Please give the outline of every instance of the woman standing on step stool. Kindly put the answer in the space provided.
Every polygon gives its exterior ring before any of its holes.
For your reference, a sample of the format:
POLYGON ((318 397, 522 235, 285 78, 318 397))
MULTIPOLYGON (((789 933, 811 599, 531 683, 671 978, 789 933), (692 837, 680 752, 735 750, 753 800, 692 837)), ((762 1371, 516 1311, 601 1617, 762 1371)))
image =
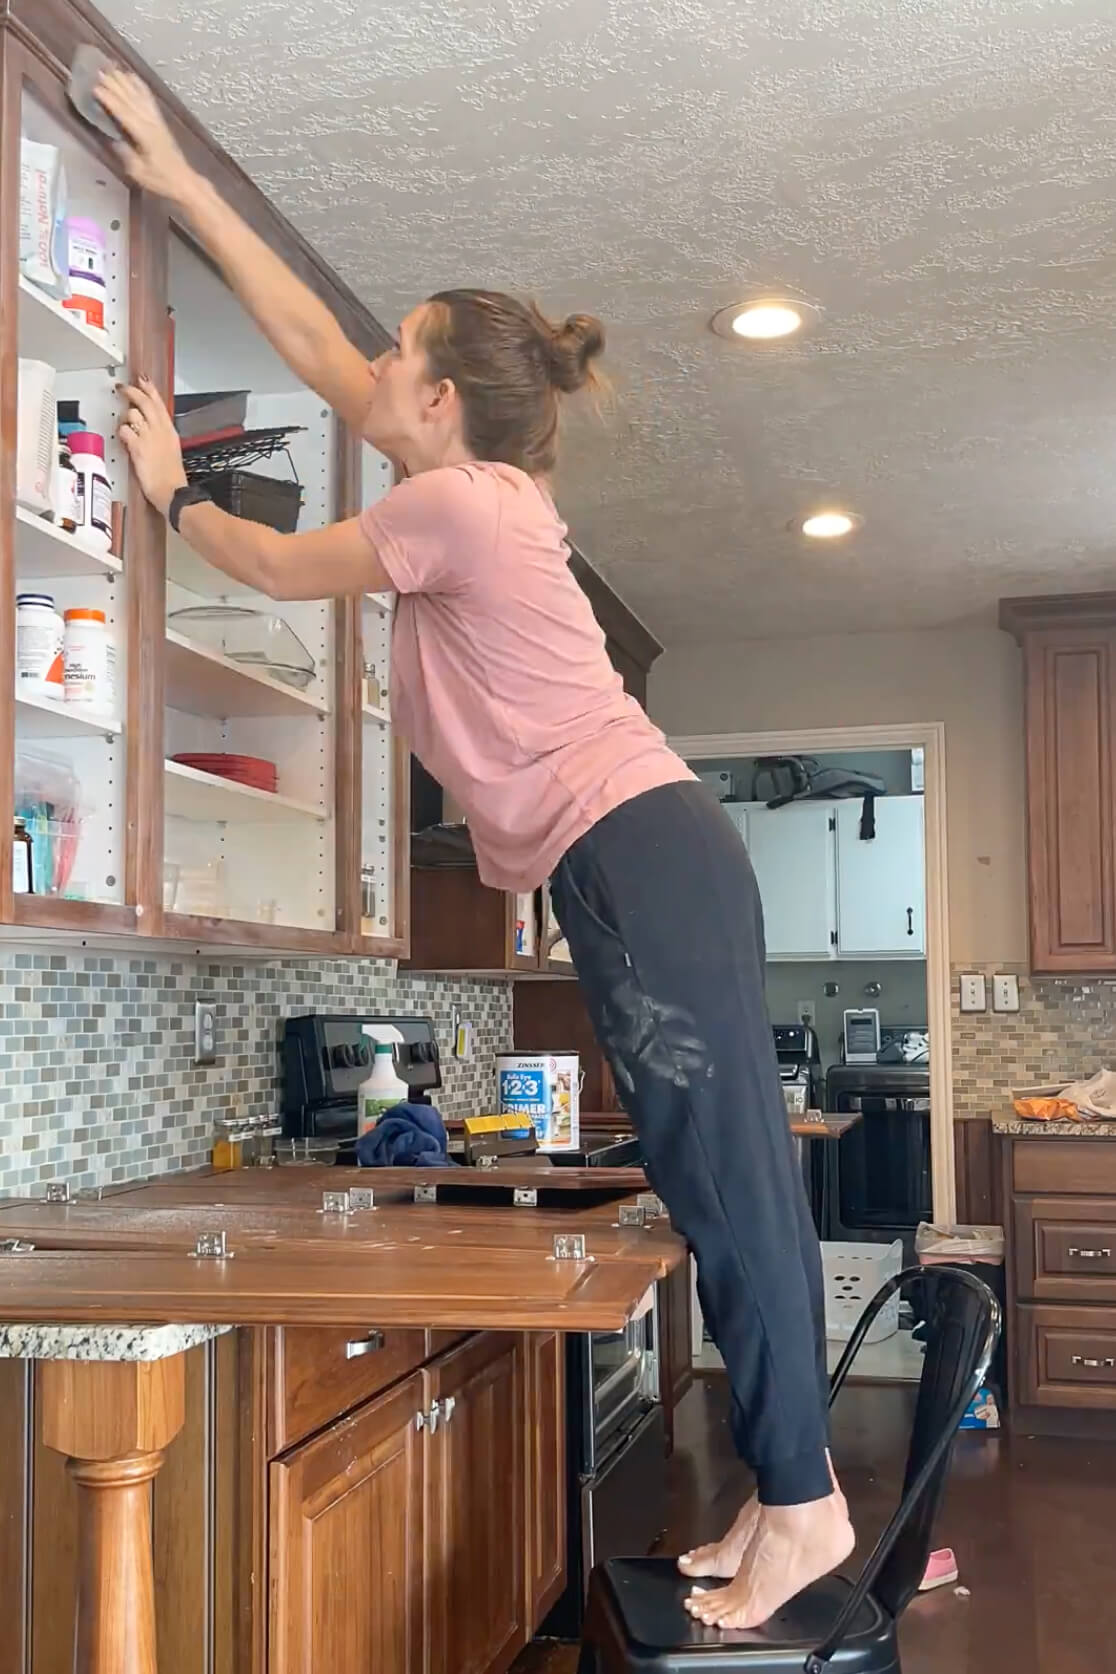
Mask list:
POLYGON ((763 991, 765 953, 759 896, 747 853, 727 818, 620 684, 589 606, 569 571, 566 532, 549 494, 561 396, 588 385, 604 339, 598 321, 580 314, 555 327, 534 309, 498 292, 440 292, 406 316, 396 346, 370 366, 320 302, 186 163, 150 94, 133 76, 110 72, 97 94, 129 138, 120 150, 133 181, 173 203, 278 354, 350 427, 400 466, 406 478, 359 517, 320 531, 285 536, 226 514, 186 481, 174 423, 151 380, 137 379, 121 434, 144 494, 206 561, 277 600, 396 592, 392 658, 392 710, 419 759, 467 811, 482 880, 501 891, 529 892, 552 880, 554 902, 596 1030, 640 1139, 649 1178, 696 1257, 700 1303, 731 1380, 734 1439, 757 1476, 757 1492, 722 1540, 679 1559, 683 1573, 730 1583, 691 1594, 689 1609, 708 1625, 753 1627, 850 1554, 854 1534, 828 1458, 823 1293, 819 1249, 792 1147, 763 991))

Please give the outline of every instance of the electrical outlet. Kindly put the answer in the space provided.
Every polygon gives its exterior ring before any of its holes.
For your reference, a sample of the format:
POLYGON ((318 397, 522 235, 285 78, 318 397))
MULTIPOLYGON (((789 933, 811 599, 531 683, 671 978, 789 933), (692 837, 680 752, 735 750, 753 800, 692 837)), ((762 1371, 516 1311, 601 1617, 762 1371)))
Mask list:
POLYGON ((205 1065, 216 1063, 217 1055, 217 1020, 215 1003, 211 1000, 198 1000, 195 1004, 194 1037, 194 1064, 205 1065))
POLYGON ((1014 974, 996 974, 993 978, 993 1010, 997 1013, 1017 1013, 1020 1009, 1018 977, 1014 974))
POLYGON ((812 1000, 799 1000, 797 1004, 797 1016, 800 1023, 809 1027, 814 1027, 816 1023, 816 1003, 812 1000))
POLYGON ((960 1012, 965 1013, 984 1013, 987 1009, 987 987, 986 978, 983 973, 961 974, 960 981, 960 1012))

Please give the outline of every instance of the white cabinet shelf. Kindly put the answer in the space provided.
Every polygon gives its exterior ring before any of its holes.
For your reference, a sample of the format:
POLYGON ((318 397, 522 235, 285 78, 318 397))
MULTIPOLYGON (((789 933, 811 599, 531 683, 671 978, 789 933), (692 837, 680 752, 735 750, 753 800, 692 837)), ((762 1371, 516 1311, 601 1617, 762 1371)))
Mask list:
POLYGON ((276 793, 261 791, 167 759, 165 766, 165 811, 167 815, 197 822, 261 823, 306 821, 324 823, 327 818, 326 810, 276 793))
POLYGON ((378 594, 368 593, 363 596, 363 607, 374 614, 390 615, 393 608, 393 594, 378 594))
POLYGON ((122 365, 124 357, 120 346, 112 342, 105 333, 87 325, 83 319, 40 290, 21 275, 19 282, 19 353, 22 357, 45 361, 60 373, 102 370, 122 365))
POLYGON ((385 727, 390 725, 391 718, 388 712, 383 708, 369 704, 365 704, 362 711, 365 720, 370 723, 385 727))
POLYGON ((50 698, 16 693, 16 722, 18 736, 25 738, 76 738, 94 736, 118 736, 122 730, 120 722, 110 715, 93 716, 50 698))
POLYGON ((166 704, 171 708, 195 715, 223 719, 228 717, 307 716, 328 714, 330 708, 317 697, 290 686, 261 671, 194 642, 170 628, 166 634, 166 704))
POLYGON ((74 536, 22 507, 16 507, 16 569, 19 582, 58 577, 116 575, 123 571, 120 558, 86 545, 74 536))

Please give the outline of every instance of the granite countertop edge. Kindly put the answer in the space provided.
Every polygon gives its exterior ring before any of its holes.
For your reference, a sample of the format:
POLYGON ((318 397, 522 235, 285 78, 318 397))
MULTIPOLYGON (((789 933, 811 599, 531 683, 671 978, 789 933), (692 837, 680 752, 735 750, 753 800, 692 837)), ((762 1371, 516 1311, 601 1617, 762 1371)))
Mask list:
POLYGON ((1070 1138, 1100 1140, 1116 1140, 1116 1121, 1092 1120, 1073 1121, 1065 1120, 1042 1121, 1022 1118, 1012 1112, 991 1115, 993 1133, 1007 1137, 1033 1139, 1051 1139, 1070 1138))
POLYGON ((95 1362, 152 1362, 172 1357, 204 1344, 234 1328, 227 1325, 148 1325, 128 1324, 97 1326, 90 1325, 0 1324, 0 1359, 69 1360, 95 1362))

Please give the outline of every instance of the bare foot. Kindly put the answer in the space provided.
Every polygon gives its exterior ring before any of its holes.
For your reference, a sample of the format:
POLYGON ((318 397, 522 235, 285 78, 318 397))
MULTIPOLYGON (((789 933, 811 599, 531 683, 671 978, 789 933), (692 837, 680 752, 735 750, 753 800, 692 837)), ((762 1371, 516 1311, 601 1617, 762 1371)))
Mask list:
POLYGON ((735 1578, 724 1588, 707 1591, 695 1590, 685 1601, 688 1611, 705 1625, 727 1629, 758 1628, 790 1600, 841 1563, 852 1551, 856 1540, 843 1499, 837 1491, 825 1499, 796 1506, 760 1507, 755 1529, 735 1578))
MULTIPOLYGON (((702 1545, 681 1555, 677 1561, 680 1572, 695 1579, 712 1579, 731 1580, 737 1575, 746 1549, 754 1534, 760 1511, 759 1494, 754 1494, 745 1502, 729 1530, 720 1541, 702 1545)), ((827 1449, 827 1462, 834 1493, 842 1510, 847 1518, 847 1503, 836 1478, 831 1455, 827 1449)))
POLYGON ((760 1511, 758 1496, 754 1494, 742 1507, 731 1527, 721 1541, 706 1544, 683 1554, 678 1560, 678 1568, 683 1574, 695 1578, 711 1578, 731 1580, 738 1572, 746 1549, 754 1534, 760 1511))

